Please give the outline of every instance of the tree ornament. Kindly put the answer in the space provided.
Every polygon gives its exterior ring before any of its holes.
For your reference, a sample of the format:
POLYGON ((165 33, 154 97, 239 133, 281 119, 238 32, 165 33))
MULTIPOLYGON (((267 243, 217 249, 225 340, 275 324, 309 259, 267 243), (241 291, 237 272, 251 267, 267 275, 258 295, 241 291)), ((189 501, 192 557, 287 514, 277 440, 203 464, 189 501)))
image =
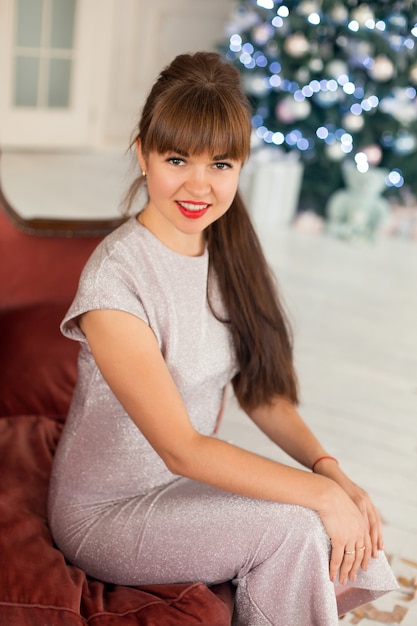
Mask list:
POLYGON ((311 111, 311 106, 310 102, 306 99, 302 101, 294 101, 294 113, 296 117, 296 120, 301 120, 305 119, 310 115, 311 111))
POLYGON ((372 23, 375 18, 374 14, 370 7, 366 4, 362 4, 353 10, 351 15, 354 20, 357 21, 360 27, 364 27, 367 26, 367 23, 372 23))
POLYGON ((387 113, 393 117, 405 126, 417 120, 417 103, 415 97, 415 93, 410 97, 407 89, 396 87, 393 90, 390 96, 383 98, 380 103, 380 109, 385 113, 387 113))
POLYGON ((251 95, 258 96, 262 96, 267 93, 268 89, 266 85, 265 78, 262 74, 254 73, 250 73, 243 78, 243 81, 246 92, 251 95))
POLYGON ((277 119, 281 122, 285 124, 292 124, 296 119, 294 114, 294 110, 288 98, 284 98, 278 102, 275 108, 275 114, 277 119))
POLYGON ((256 24, 259 23, 260 19, 258 15, 255 12, 236 8, 232 13, 230 21, 227 28, 227 33, 229 36, 235 33, 240 33, 244 31, 249 30, 256 24))
POLYGON ((345 158, 345 154, 342 149, 341 144, 341 143, 337 141, 331 144, 327 145, 326 146, 325 151, 328 157, 331 161, 341 161, 345 158))
POLYGON ((303 65, 296 73, 295 77, 297 82, 300 84, 306 84, 310 81, 311 75, 310 67, 306 66, 308 65, 303 65))
POLYGON ((347 113, 347 114, 343 116, 342 121, 343 127, 347 130, 354 133, 361 131, 364 125, 364 120, 363 115, 355 115, 351 113, 347 113))
POLYGON ((286 124, 292 124, 293 122, 307 118, 311 111, 311 105, 307 100, 297 101, 291 96, 287 96, 278 102, 275 111, 277 119, 286 124))
POLYGON ((271 58, 276 58, 279 56, 279 52, 280 52, 278 44, 274 39, 270 39, 267 43, 265 49, 267 55, 271 58))
POLYGON ((343 51, 343 49, 347 48, 349 39, 344 35, 338 35, 336 39, 336 43, 341 51, 343 51))
POLYGON ((320 6, 317 0, 303 0, 299 5, 297 8, 297 13, 302 14, 300 15, 308 16, 312 14, 313 13, 318 13, 320 9, 320 6))
POLYGON ((274 29, 272 25, 268 23, 263 23, 256 26, 252 29, 252 36, 254 41, 258 46, 262 46, 266 45, 268 41, 272 39, 274 35, 274 29))
POLYGON ((362 152, 366 155, 369 165, 376 166, 380 164, 382 157, 382 150, 380 146, 376 144, 372 144, 362 149, 362 152))
POLYGON ((399 30, 400 30, 404 31, 407 27, 407 20, 405 15, 400 12, 395 12, 391 14, 390 14, 387 19, 388 24, 399 30))
POLYGON ((325 71, 327 75, 332 78, 338 79, 341 75, 348 75, 348 68, 347 64, 343 61, 338 59, 334 59, 325 65, 325 71))
POLYGON ((347 22, 348 16, 349 15, 348 10, 344 4, 340 3, 341 4, 336 4, 330 11, 330 15, 333 20, 336 24, 343 24, 347 22))
POLYGON ((380 54, 375 58, 373 66, 369 70, 369 75, 377 81, 381 82, 385 82, 389 80, 393 77, 395 68, 393 63, 386 55, 380 54))
POLYGON ((338 100, 339 96, 337 91, 319 91, 318 93, 314 94, 313 98, 316 103, 322 108, 328 108, 333 106, 338 100))
POLYGON ((313 72, 318 73, 322 71, 324 65, 322 59, 315 57, 317 58, 312 58, 309 62, 309 67, 313 72))
POLYGON ((349 55, 354 64, 358 66, 363 66, 367 62, 373 58, 374 54, 374 48, 370 41, 364 40, 353 39, 348 42, 349 55))
POLYGON ((412 65, 409 70, 409 74, 410 80, 414 83, 412 84, 417 84, 417 63, 416 63, 412 65))
POLYGON ((417 139, 416 135, 406 130, 402 130, 394 137, 393 144, 393 151, 399 155, 403 156, 407 156, 411 154, 416 151, 417 147, 417 139))
POLYGON ((296 32, 287 38, 285 42, 284 47, 285 51, 291 56, 297 58, 303 57, 309 52, 310 48, 310 43, 302 32, 296 32))

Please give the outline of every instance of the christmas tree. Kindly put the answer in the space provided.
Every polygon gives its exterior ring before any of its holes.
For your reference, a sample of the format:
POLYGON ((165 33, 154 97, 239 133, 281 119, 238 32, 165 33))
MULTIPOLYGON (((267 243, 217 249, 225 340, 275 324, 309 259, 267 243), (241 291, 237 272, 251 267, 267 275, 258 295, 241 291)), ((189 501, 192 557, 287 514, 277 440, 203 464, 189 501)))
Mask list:
POLYGON ((404 199, 411 194, 417 197, 417 4, 413 1, 380 0, 375 2, 328 0, 242 0, 238 4, 229 24, 229 38, 222 51, 241 71, 243 84, 253 107, 254 134, 260 144, 274 146, 286 152, 296 152, 305 166, 299 209, 312 209, 323 216, 329 196, 344 185, 342 163, 351 160, 361 172, 373 167, 387 168, 386 195, 404 199))

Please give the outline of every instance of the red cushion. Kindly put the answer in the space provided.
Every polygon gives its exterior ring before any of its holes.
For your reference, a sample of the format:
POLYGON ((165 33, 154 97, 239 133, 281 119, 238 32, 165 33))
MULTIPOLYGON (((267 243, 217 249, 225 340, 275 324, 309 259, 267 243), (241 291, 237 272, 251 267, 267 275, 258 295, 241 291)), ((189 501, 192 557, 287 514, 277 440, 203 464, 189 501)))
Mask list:
POLYGON ((224 584, 211 590, 201 583, 155 586, 136 588, 105 584, 89 578, 79 569, 66 563, 63 556, 53 545, 46 521, 46 496, 52 458, 62 427, 57 421, 40 416, 0 418, 0 624, 10 626, 165 626, 229 626, 231 621, 232 595, 230 585, 224 584))
POLYGON ((81 271, 87 260, 102 237, 52 237, 28 234, 19 230, 10 220, 0 205, 0 309, 19 307, 42 302, 70 302, 74 296, 81 271))
POLYGON ((75 383, 77 368, 78 344, 62 336, 59 326, 67 310, 67 304, 47 304, 28 307, 11 311, 0 311, 0 416, 29 414, 66 416, 75 383))

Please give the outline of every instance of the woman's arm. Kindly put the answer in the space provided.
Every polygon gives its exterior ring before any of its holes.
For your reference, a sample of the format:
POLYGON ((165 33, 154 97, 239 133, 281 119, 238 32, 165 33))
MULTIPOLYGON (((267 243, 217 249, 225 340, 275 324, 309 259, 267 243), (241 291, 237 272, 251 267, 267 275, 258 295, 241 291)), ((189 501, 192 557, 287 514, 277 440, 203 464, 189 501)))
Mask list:
POLYGON ((314 467, 315 473, 328 477, 342 487, 349 496, 358 507, 367 523, 372 547, 372 556, 376 557, 379 549, 383 549, 382 526, 379 514, 369 496, 364 490, 350 480, 335 461, 328 457, 328 453, 323 447, 307 426, 292 403, 285 398, 277 397, 271 405, 258 408, 247 413, 251 418, 268 437, 289 455, 300 463, 309 468, 314 467))
MULTIPOLYGON (((120 311, 100 310, 85 313, 80 320, 80 326, 86 337, 95 360, 105 379, 134 422, 172 472, 243 496, 305 506, 318 512, 332 541, 332 554, 329 573, 334 580, 341 565, 340 576, 342 582, 348 575, 353 580, 360 565, 366 569, 370 554, 370 540, 365 522, 357 507, 337 483, 327 477, 292 468, 244 450, 226 442, 200 434, 192 426, 184 404, 166 365, 153 332, 145 323, 134 316, 120 311), (366 546, 365 551, 354 550, 366 546)), ((308 463, 316 449, 306 436, 307 452, 302 452, 302 442, 298 448, 298 454, 308 463)), ((294 431, 287 441, 295 440, 294 431)), ((263 421, 260 413, 257 420, 263 421)))

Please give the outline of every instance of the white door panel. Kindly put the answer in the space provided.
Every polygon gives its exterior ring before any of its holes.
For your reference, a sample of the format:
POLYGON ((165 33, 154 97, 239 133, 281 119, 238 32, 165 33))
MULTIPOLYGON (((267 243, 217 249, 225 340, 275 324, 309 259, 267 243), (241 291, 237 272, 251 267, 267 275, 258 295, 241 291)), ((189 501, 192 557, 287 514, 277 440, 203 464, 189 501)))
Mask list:
POLYGON ((97 0, 0 0, 0 38, 2 42, 0 53, 1 88, 0 95, 0 146, 7 147, 43 148, 81 146, 88 144, 91 61, 91 50, 94 40, 92 36, 95 10, 97 6, 97 0))

